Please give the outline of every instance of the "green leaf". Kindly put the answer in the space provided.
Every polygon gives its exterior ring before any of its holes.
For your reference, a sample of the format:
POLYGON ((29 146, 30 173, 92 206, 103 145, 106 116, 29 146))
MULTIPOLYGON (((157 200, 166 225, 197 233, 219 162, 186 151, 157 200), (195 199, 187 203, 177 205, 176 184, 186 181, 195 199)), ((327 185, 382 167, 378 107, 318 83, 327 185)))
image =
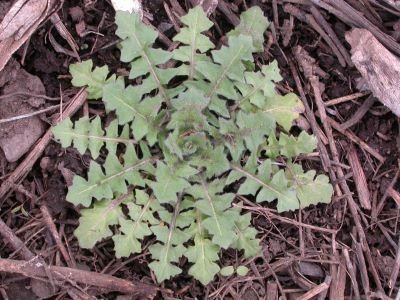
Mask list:
POLYGON ((150 182, 149 184, 153 191, 156 197, 160 203, 172 203, 177 201, 177 193, 183 192, 184 189, 189 187, 190 185, 185 179, 176 175, 175 171, 165 164, 159 161, 157 164, 156 175, 157 182, 150 182))
POLYGON ((189 46, 182 46, 178 49, 174 51, 174 55, 175 59, 185 62, 189 62, 189 78, 193 78, 195 69, 196 62, 199 58, 197 52, 203 53, 213 48, 214 45, 207 36, 200 34, 203 32, 211 28, 214 24, 207 18, 206 14, 201 6, 197 6, 194 8, 189 10, 188 14, 182 17, 180 21, 188 27, 181 28, 181 31, 172 40, 177 41, 189 46))
POLYGON ((191 130, 200 131, 205 131, 208 127, 207 120, 205 116, 202 112, 207 106, 209 102, 209 99, 206 99, 204 95, 196 89, 191 87, 186 91, 180 94, 178 98, 172 100, 172 105, 176 110, 172 115, 170 121, 167 126, 168 129, 178 129, 180 133, 191 130))
POLYGON ((154 217, 153 212, 158 211, 162 211, 162 207, 158 205, 154 198, 150 198, 146 193, 141 190, 136 190, 136 202, 128 202, 129 215, 132 220, 120 219, 120 229, 121 233, 113 236, 115 247, 116 255, 118 258, 123 257, 127 257, 133 253, 140 253, 142 250, 140 240, 152 234, 152 232, 149 227, 149 224, 154 225, 160 222, 154 217))
POLYGON ((149 264, 149 266, 155 274, 159 283, 181 273, 182 269, 171 263, 177 263, 182 255, 186 252, 186 248, 182 244, 186 241, 182 237, 183 232, 176 228, 176 217, 179 215, 181 203, 179 199, 176 203, 174 210, 174 214, 171 218, 168 230, 165 226, 155 226, 151 228, 160 242, 149 247, 150 252, 154 261, 149 264))
POLYGON ((289 158, 295 157, 301 154, 311 153, 315 149, 317 145, 317 141, 315 137, 306 133, 305 131, 302 131, 296 139, 294 136, 289 136, 283 133, 280 133, 279 142, 273 134, 268 139, 268 145, 266 148, 267 155, 271 158, 276 158, 279 154, 289 158))
POLYGON ((77 228, 74 233, 78 240, 80 247, 85 248, 92 248, 99 241, 112 235, 112 232, 109 226, 119 224, 119 218, 123 215, 121 208, 118 204, 119 200, 104 200, 95 203, 93 208, 81 210, 81 216, 79 220, 80 225, 77 228))
POLYGON ((246 106, 246 101, 248 101, 252 104, 260 108, 264 107, 267 99, 267 97, 272 97, 276 94, 275 90, 275 86, 273 82, 265 77, 261 72, 246 72, 245 75, 246 83, 240 82, 236 83, 237 88, 241 91, 242 97, 239 101, 241 108, 247 111, 246 106))
POLYGON ((236 273, 240 276, 246 276, 249 270, 246 266, 240 266, 236 269, 236 273))
POLYGON ((213 235, 212 242, 226 249, 237 238, 234 229, 234 221, 236 217, 236 212, 228 209, 235 195, 231 194, 218 195, 223 192, 224 182, 220 180, 216 180, 209 184, 203 181, 198 185, 193 185, 186 191, 196 199, 194 206, 202 212, 206 216, 202 222, 202 226, 212 235, 213 235))
POLYGON ((313 170, 304 173, 303 169, 301 165, 293 164, 289 164, 287 172, 290 179, 293 175, 292 183, 296 190, 300 204, 300 209, 311 205, 315 205, 319 203, 330 203, 333 193, 333 187, 329 182, 329 178, 324 175, 320 175, 316 176, 316 172, 313 170))
POLYGON ((158 244, 156 244, 150 247, 150 251, 152 258, 156 260, 150 263, 149 266, 156 276, 158 282, 161 282, 165 280, 175 276, 181 273, 182 269, 171 263, 174 262, 178 262, 180 257, 183 255, 186 250, 183 245, 173 246, 169 246, 158 244))
POLYGON ((93 68, 93 60, 87 60, 82 62, 71 64, 69 68, 69 71, 72 76, 72 84, 76 87, 83 87, 87 85, 88 99, 98 99, 102 97, 102 93, 103 87, 106 83, 110 82, 115 81, 115 74, 108 79, 109 70, 107 66, 93 68))
POLYGON ((304 107, 302 103, 295 94, 291 93, 284 96, 278 95, 274 97, 268 98, 265 105, 262 110, 266 114, 271 118, 275 119, 278 124, 282 126, 285 130, 289 131, 292 126, 293 121, 298 118, 300 113, 304 112, 304 107))
POLYGON ((127 12, 123 11, 117 11, 115 21, 118 27, 116 33, 123 41, 121 44, 121 60, 124 62, 129 62, 141 56, 144 48, 152 45, 155 41, 158 35, 157 32, 152 29, 148 26, 141 22, 140 17, 136 14, 131 14, 127 12))
POLYGON ((211 242, 210 240, 206 239, 199 235, 196 235, 194 239, 194 246, 189 247, 185 255, 190 262, 194 263, 189 270, 189 274, 197 279, 204 285, 205 285, 212 281, 214 277, 220 270, 219 266, 214 262, 219 259, 218 255, 219 247, 211 242))
POLYGON ((258 174, 253 174, 237 166, 233 165, 233 169, 246 176, 246 181, 243 183, 238 192, 240 194, 248 194, 255 195, 259 189, 259 191, 256 198, 257 202, 261 202, 266 201, 270 202, 278 198, 278 203, 277 208, 279 212, 291 210, 295 210, 299 208, 299 201, 296 196, 296 192, 288 187, 288 181, 283 170, 279 171, 271 177, 271 161, 267 160, 258 168, 258 174))
POLYGON ((220 132, 223 136, 224 144, 229 150, 232 156, 233 161, 239 161, 242 154, 246 149, 243 138, 242 133, 233 120, 228 120, 221 118, 219 118, 220 132))
POLYGON ((148 98, 141 100, 143 96, 139 87, 134 87, 130 86, 125 89, 122 85, 115 83, 105 85, 103 101, 105 102, 107 110, 115 110, 120 124, 124 124, 133 120, 131 127, 134 136, 136 140, 140 140, 147 135, 151 134, 152 135, 157 134, 156 122, 157 114, 160 108, 162 100, 158 97, 148 98))
POLYGON ((181 71, 177 68, 173 69, 161 69, 156 66, 166 62, 172 57, 172 53, 159 49, 152 49, 151 47, 158 35, 156 31, 142 23, 139 16, 134 13, 130 13, 123 11, 117 11, 116 16, 116 23, 118 26, 116 33, 123 41, 121 43, 121 61, 126 62, 132 62, 132 68, 129 76, 132 80, 139 76, 150 74, 141 85, 141 95, 148 93, 155 89, 158 89, 162 99, 168 103, 170 99, 164 86, 181 71))
POLYGON ((263 65, 261 68, 262 72, 267 79, 272 81, 276 83, 281 81, 283 79, 281 75, 280 76, 280 72, 277 60, 275 60, 273 61, 267 65, 263 65))
POLYGON ((108 134, 105 134, 101 127, 101 122, 99 117, 97 117, 91 121, 86 117, 83 117, 73 124, 68 117, 52 129, 55 138, 59 140, 64 148, 71 146, 72 142, 78 151, 82 155, 89 149, 93 158, 95 159, 99 156, 100 150, 105 143, 107 148, 111 153, 115 153, 116 148, 119 143, 129 144, 133 141, 129 139, 129 133, 125 127, 120 137, 118 134, 117 120, 113 121, 106 130, 108 134))
POLYGON ((208 153, 206 157, 202 157, 207 161, 208 161, 208 166, 206 166, 206 170, 205 174, 207 178, 213 177, 214 176, 218 176, 225 172, 229 170, 229 163, 227 159, 226 155, 222 146, 217 146, 214 150, 208 153))
POLYGON ((244 254, 246 258, 257 256, 261 253, 260 240, 256 238, 257 230, 251 227, 251 213, 246 213, 248 214, 241 215, 235 223, 235 230, 238 238, 231 246, 232 248, 240 250, 244 249, 244 254))
POLYGON ((240 19, 240 23, 235 29, 228 33, 228 36, 237 36, 240 34, 251 36, 255 50, 258 52, 262 52, 264 49, 263 45, 264 43, 264 33, 268 27, 269 23, 268 19, 264 16, 263 12, 259 6, 253 6, 246 11, 241 14, 240 19))
POLYGON ((111 199, 116 195, 127 193, 127 183, 134 183, 140 186, 144 184, 142 177, 138 171, 145 165, 151 162, 151 159, 138 160, 138 159, 132 145, 129 145, 125 154, 125 166, 123 166, 115 155, 110 153, 107 157, 104 167, 105 167, 105 174, 102 170, 99 164, 94 161, 91 162, 87 180, 79 176, 74 177, 72 186, 69 188, 66 200, 76 205, 80 204, 87 207, 91 204, 92 198, 101 199, 111 199))
POLYGON ((206 108, 209 103, 209 99, 208 99, 198 90, 194 88, 188 88, 188 90, 180 94, 176 99, 172 100, 172 104, 175 109, 183 111, 194 110, 198 112, 202 111, 206 108))
POLYGON ((227 277, 233 275, 234 271, 234 267, 232 266, 225 266, 227 267, 223 267, 220 271, 220 274, 223 276, 227 277))
POLYGON ((244 81, 244 76, 245 66, 243 63, 244 60, 252 60, 252 54, 253 50, 251 38, 247 36, 239 35, 239 36, 229 38, 229 47, 224 46, 219 50, 212 51, 212 55, 215 63, 218 63, 219 65, 206 61, 199 61, 196 65, 196 70, 202 74, 207 79, 212 83, 207 89, 206 96, 211 99, 210 109, 224 116, 230 116, 226 109, 225 100, 221 100, 217 95, 220 95, 233 100, 237 100, 237 94, 235 90, 234 85, 231 80, 244 81))
POLYGON ((241 133, 243 137, 247 147, 251 152, 256 152, 258 148, 265 140, 265 136, 271 134, 275 129, 274 120, 269 116, 261 112, 251 113, 247 113, 239 111, 237 118, 237 126, 241 129, 241 133))

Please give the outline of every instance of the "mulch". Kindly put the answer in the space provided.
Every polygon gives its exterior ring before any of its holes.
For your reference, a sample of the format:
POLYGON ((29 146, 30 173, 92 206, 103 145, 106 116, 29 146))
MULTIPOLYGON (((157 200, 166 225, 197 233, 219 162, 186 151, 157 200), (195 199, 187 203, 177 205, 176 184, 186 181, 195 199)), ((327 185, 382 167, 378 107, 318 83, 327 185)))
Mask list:
MULTIPOLYGON (((90 158, 71 149, 62 149, 47 132, 25 157, 13 163, 8 163, 0 149, 0 258, 0 299, 143 299, 155 296, 159 299, 305 299, 391 299, 400 296, 399 272, 400 266, 399 183, 399 119, 371 95, 351 59, 350 47, 345 38, 345 33, 355 27, 368 29, 393 54, 400 56, 400 11, 390 6, 391 0, 257 0, 155 1, 143 0, 144 21, 154 26, 160 34, 160 47, 174 47, 171 37, 175 34, 181 16, 196 3, 201 2, 215 24, 209 35, 218 46, 225 42, 224 34, 238 24, 240 12, 253 5, 259 5, 272 23, 266 34, 265 52, 255 57, 258 66, 277 59, 284 80, 277 87, 280 92, 295 92, 304 103, 305 113, 297 122, 298 128, 312 132, 318 137, 318 150, 313 154, 297 158, 306 167, 329 175, 336 193, 329 205, 321 205, 279 215, 272 205, 258 205, 247 199, 241 198, 246 209, 253 213, 253 223, 261 235, 263 256, 243 261, 235 250, 223 251, 220 256, 222 265, 245 265, 251 270, 246 276, 217 277, 206 288, 184 273, 158 286, 148 267, 148 252, 125 259, 115 259, 111 239, 104 240, 91 250, 80 249, 72 233, 78 224, 79 210, 65 201, 67 186, 74 174, 85 174, 90 158)), ((40 78, 46 90, 48 106, 58 104, 53 100, 62 97, 69 106, 64 114, 78 117, 83 114, 104 116, 104 107, 99 103, 85 104, 85 91, 71 87, 68 65, 76 61, 76 53, 71 50, 71 43, 76 43, 81 59, 93 59, 96 65, 109 65, 112 72, 124 74, 126 66, 119 61, 118 40, 115 35, 114 12, 108 0, 82 1, 65 1, 57 15, 74 39, 68 42, 54 28, 54 22, 46 22, 14 56, 26 71, 40 78)), ((53 110, 41 115, 42 122, 51 123, 57 116, 53 110)), ((187 270, 188 263, 182 260, 179 265, 187 270)))

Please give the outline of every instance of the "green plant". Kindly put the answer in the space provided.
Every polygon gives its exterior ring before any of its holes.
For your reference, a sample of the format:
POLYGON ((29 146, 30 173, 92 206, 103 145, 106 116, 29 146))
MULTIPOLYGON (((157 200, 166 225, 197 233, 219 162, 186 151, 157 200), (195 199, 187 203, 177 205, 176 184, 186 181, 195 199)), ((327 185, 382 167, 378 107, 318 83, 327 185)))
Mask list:
MULTIPOLYGON (((160 282, 182 272, 180 257, 185 256, 190 264, 189 273, 204 284, 209 283, 221 269, 218 263, 220 250, 231 248, 243 251, 244 258, 260 254, 259 241, 256 237, 257 232, 251 225, 251 215, 234 206, 235 195, 252 195, 258 203, 276 200, 278 212, 294 210, 321 202, 329 203, 333 191, 327 177, 312 171, 304 172, 302 166, 292 161, 298 154, 311 152, 316 146, 316 139, 305 132, 296 137, 289 134, 293 122, 304 109, 296 94, 279 95, 275 90, 275 83, 281 80, 277 63, 273 62, 257 72, 252 53, 263 51, 264 33, 269 24, 258 6, 242 13, 240 25, 228 34, 228 45, 216 50, 214 45, 204 33, 213 26, 199 6, 180 19, 184 26, 174 38, 181 46, 170 52, 153 47, 158 34, 140 21, 136 15, 121 11, 116 14, 117 34, 121 39, 121 61, 130 64, 129 85, 126 78, 111 76, 107 67, 93 68, 92 60, 70 65, 74 86, 87 86, 88 97, 92 99, 102 98, 107 112, 114 111, 117 117, 103 132, 100 118, 82 118, 74 124, 68 119, 54 128, 53 132, 64 148, 73 145, 82 155, 88 148, 93 158, 86 179, 75 175, 66 199, 76 205, 82 205, 80 224, 75 233, 81 247, 90 248, 101 239, 112 236, 117 258, 142 252, 142 240, 155 235, 155 241, 149 248, 152 261, 149 266, 160 282), (107 152, 101 150, 104 145, 107 152)), ((248 268, 238 267, 238 273, 245 274, 248 268)), ((224 268, 223 274, 230 274, 231 268, 224 268)))

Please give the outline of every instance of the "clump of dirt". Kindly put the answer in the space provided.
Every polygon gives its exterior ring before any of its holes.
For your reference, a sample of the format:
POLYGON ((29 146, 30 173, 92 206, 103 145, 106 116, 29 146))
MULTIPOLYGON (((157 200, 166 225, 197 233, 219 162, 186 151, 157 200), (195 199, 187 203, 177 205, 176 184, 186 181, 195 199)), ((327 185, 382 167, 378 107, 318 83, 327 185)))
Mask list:
MULTIPOLYGON (((34 112, 38 110, 38 108, 44 104, 44 100, 34 95, 45 95, 45 89, 43 84, 39 78, 28 73, 20 67, 19 63, 12 59, 0 74, 0 86, 3 95, 10 95, 1 99, 0 112, 0 120, 34 112)), ((31 146, 38 140, 45 130, 45 123, 37 116, 27 118, 16 121, 4 123, 0 125, 0 146, 4 153, 6 158, 10 162, 15 162, 30 149, 31 146)))

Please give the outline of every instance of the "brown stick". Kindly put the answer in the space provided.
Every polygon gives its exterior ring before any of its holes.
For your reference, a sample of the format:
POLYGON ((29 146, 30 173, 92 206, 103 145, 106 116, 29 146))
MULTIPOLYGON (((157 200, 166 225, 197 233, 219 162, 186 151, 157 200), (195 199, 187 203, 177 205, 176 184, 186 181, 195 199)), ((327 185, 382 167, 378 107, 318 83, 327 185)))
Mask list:
POLYGON ((179 17, 180 17, 186 14, 185 10, 183 9, 177 0, 170 0, 169 3, 170 1, 172 8, 173 6, 174 12, 176 12, 179 17))
POLYGON ((377 269, 375 265, 375 259, 373 258, 369 247, 365 247, 365 251, 364 253, 368 263, 369 267, 369 274, 372 274, 372 276, 375 282, 376 286, 379 291, 384 293, 383 287, 377 269))
POLYGON ((356 300, 360 300, 361 299, 358 285, 354 268, 352 262, 351 262, 348 250, 344 248, 343 251, 344 256, 346 261, 347 270, 352 282, 352 286, 354 291, 354 297, 356 300))
POLYGON ((375 221, 382 210, 386 202, 387 197, 390 196, 390 189, 394 187, 394 186, 397 182, 398 178, 400 174, 400 170, 397 170, 396 174, 395 175, 391 181, 387 189, 382 197, 379 202, 377 206, 376 212, 372 215, 373 219, 375 219, 375 221))
POLYGON ((347 154, 347 158, 353 172, 353 176, 355 183, 361 206, 365 209, 371 210, 370 194, 366 178, 360 162, 354 145, 350 142, 349 149, 347 154))
POLYGON ((375 99, 371 94, 362 104, 352 116, 352 117, 345 122, 341 124, 341 127, 344 129, 350 128, 351 127, 359 122, 369 110, 371 108, 375 101, 375 99))
POLYGON ((322 8, 323 8, 340 19, 345 23, 351 26, 355 25, 355 24, 351 18, 349 18, 341 11, 340 10, 333 7, 322 0, 310 0, 313 4, 317 5, 322 8))
POLYGON ((331 278, 332 277, 328 276, 327 277, 324 282, 323 282, 317 286, 310 290, 306 293, 298 298, 296 299, 299 300, 307 300, 311 299, 317 295, 329 289, 331 278))
POLYGON ((339 50, 334 42, 331 38, 324 30, 316 21, 312 14, 307 14, 306 17, 307 22, 316 30, 329 46, 338 59, 339 63, 344 67, 346 66, 346 61, 342 54, 339 50))
POLYGON ((236 26, 240 23, 240 19, 231 11, 231 9, 228 4, 224 1, 218 1, 218 9, 225 15, 228 20, 232 25, 236 26))
POLYGON ((391 187, 391 188, 388 189, 388 194, 394 199, 398 206, 400 206, 400 196, 399 192, 398 192, 391 187))
POLYGON ((369 281, 367 268, 364 255, 363 253, 361 244, 355 241, 354 241, 357 258, 359 265, 363 287, 363 289, 368 300, 369 299, 370 299, 369 295, 370 291, 370 286, 369 281))
POLYGON ((341 127, 339 123, 328 117, 326 119, 333 128, 348 138, 353 142, 358 145, 373 156, 382 163, 385 161, 385 158, 381 155, 374 149, 372 148, 357 136, 351 131, 349 130, 343 130, 341 127))
POLYGON ((308 103, 306 95, 302 86, 301 81, 297 72, 296 68, 291 60, 289 60, 289 65, 298 90, 299 94, 305 108, 305 113, 314 134, 317 138, 318 142, 317 146, 319 151, 321 155, 321 159, 323 167, 326 172, 331 168, 331 164, 327 150, 323 142, 322 141, 320 132, 321 130, 316 120, 315 116, 308 103))
POLYGON ((69 267, 75 267, 75 265, 71 259, 68 253, 68 252, 63 244, 59 235, 57 231, 57 229, 54 223, 51 215, 46 205, 42 205, 40 208, 42 215, 43 218, 56 244, 65 260, 65 261, 69 267))
MULTIPOLYGON (((316 226, 304 223, 281 216, 277 214, 272 213, 270 209, 262 207, 258 207, 245 206, 234 204, 235 207, 238 207, 246 210, 264 213, 265 214, 270 218, 273 219, 277 219, 283 223, 285 223, 301 227, 307 228, 311 230, 322 232, 335 235, 336 233, 337 235, 337 230, 326 228, 316 226)), ((243 199, 242 197, 238 196, 238 198, 243 199)))
POLYGON ((393 268, 388 284, 391 290, 395 287, 397 280, 400 268, 400 238, 399 240, 398 247, 396 255, 395 263, 393 267, 393 268))
POLYGON ((310 11, 316 20, 321 26, 332 40, 342 55, 346 62, 349 66, 353 66, 353 63, 351 59, 350 55, 337 36, 329 24, 325 19, 318 9, 318 8, 313 5, 311 5, 310 11))
POLYGON ((346 273, 346 269, 344 259, 342 258, 338 268, 337 276, 336 285, 332 286, 330 295, 331 297, 330 299, 344 300, 344 296, 346 287, 346 277, 347 279, 346 273))
MULTIPOLYGON (((329 144, 332 155, 335 162, 339 162, 339 155, 336 147, 335 140, 333 136, 331 124, 328 120, 323 102, 321 96, 318 77, 314 76, 310 76, 309 78, 314 94, 315 99, 322 123, 329 141, 329 144)), ((357 207, 346 181, 340 181, 340 185, 347 196, 348 201, 350 210, 354 220, 358 233, 363 245, 366 245, 366 239, 364 231, 358 214, 357 207)), ((342 168, 338 166, 337 171, 337 178, 344 178, 344 174, 342 168)))
MULTIPOLYGON (((15 252, 19 252, 22 258, 26 260, 34 260, 35 256, 25 245, 4 222, 0 219, 0 234, 3 238, 4 241, 9 243, 11 247, 15 252)), ((73 293, 77 294, 81 296, 80 298, 86 300, 90 300, 94 299, 90 296, 82 293, 74 287, 64 284, 63 287, 67 287, 67 293, 69 294, 73 293)), ((46 267, 43 274, 48 277, 51 283, 53 284, 53 275, 49 271, 46 267)), ((33 281, 38 279, 32 279, 33 281)))
POLYGON ((32 259, 35 257, 34 255, 25 245, 14 233, 3 221, 0 217, 0 234, 5 242, 8 242, 14 251, 18 251, 23 258, 27 260, 32 259))
MULTIPOLYGON (((80 283, 105 289, 109 291, 116 291, 145 298, 151 298, 155 297, 159 289, 155 286, 139 282, 133 282, 104 274, 57 266, 47 266, 60 286, 68 279, 80 283)), ((33 278, 45 278, 46 275, 44 265, 34 260, 26 261, 22 261, 6 259, 0 259, 0 272, 14 273, 33 278)))
POLYGON ((326 107, 342 103, 360 98, 365 96, 370 95, 370 92, 358 92, 353 94, 352 94, 337 98, 329 100, 324 102, 326 107))
POLYGON ((354 22, 359 27, 367 29, 383 44, 389 49, 399 55, 400 53, 400 45, 390 36, 383 32, 376 26, 362 15, 362 14, 347 3, 343 0, 324 0, 334 7, 339 10, 354 22))
MULTIPOLYGON (((44 150, 50 141, 52 137, 51 127, 44 135, 34 148, 28 155, 4 182, 0 185, 0 199, 4 199, 5 195, 11 190, 14 184, 19 183, 27 174, 29 172, 36 161, 41 155, 44 150)), ((64 112, 61 119, 64 119, 74 114, 82 105, 86 101, 87 93, 85 89, 81 89, 72 100, 64 112)))

